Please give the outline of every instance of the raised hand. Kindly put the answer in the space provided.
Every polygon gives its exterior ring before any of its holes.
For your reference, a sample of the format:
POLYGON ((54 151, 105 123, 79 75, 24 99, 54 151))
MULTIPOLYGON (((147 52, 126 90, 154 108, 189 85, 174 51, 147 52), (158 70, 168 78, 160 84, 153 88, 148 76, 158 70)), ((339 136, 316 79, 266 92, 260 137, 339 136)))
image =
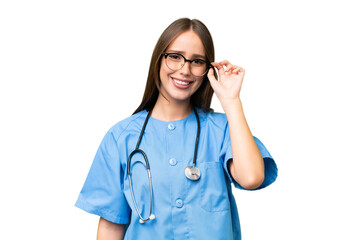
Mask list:
POLYGON ((230 103, 234 101, 238 101, 240 98, 240 92, 245 73, 245 70, 239 66, 231 64, 229 61, 225 60, 220 62, 213 62, 212 65, 218 69, 219 76, 219 80, 217 81, 214 75, 214 71, 211 67, 207 75, 209 79, 211 85, 216 95, 221 103, 223 107, 230 103))

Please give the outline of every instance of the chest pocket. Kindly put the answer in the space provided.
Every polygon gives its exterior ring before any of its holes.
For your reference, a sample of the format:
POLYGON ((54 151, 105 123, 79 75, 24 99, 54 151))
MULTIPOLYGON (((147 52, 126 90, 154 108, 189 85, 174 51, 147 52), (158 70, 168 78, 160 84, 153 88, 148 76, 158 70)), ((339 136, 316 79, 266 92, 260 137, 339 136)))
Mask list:
POLYGON ((201 164, 202 169, 200 181, 201 197, 201 207, 205 210, 210 212, 214 212, 225 211, 230 209, 230 205, 224 172, 221 162, 206 162, 201 164))

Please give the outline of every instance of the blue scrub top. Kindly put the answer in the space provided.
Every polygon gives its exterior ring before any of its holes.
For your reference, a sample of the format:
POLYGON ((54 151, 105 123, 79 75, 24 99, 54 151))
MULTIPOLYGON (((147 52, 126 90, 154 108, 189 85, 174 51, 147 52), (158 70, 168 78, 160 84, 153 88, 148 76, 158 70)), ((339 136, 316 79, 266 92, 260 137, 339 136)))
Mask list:
MULTIPOLYGON (((131 196, 127 171, 127 164, 128 156, 134 150, 147 114, 145 110, 131 116, 113 126, 107 133, 101 143, 81 192, 75 205, 80 208, 90 213, 98 215, 109 221, 120 224, 128 224, 124 239, 184 239, 212 239, 237 240, 241 239, 240 223, 236 204, 231 187, 232 182, 236 188, 243 189, 231 176, 227 164, 232 157, 229 129, 226 115, 222 113, 209 112, 205 113, 198 109, 201 127, 196 165, 202 174, 198 181, 192 181, 187 178, 184 173, 185 168, 192 165, 196 139, 197 123, 194 111, 185 119, 167 122, 150 117, 139 148, 145 151, 149 161, 153 188, 153 212, 156 218, 141 225, 131 196)), ((140 154, 135 154, 131 163, 131 173, 133 189, 136 202, 141 215, 146 218, 149 216, 150 202, 149 185, 145 162, 140 154)), ((265 165, 265 179, 263 183, 258 189, 264 188, 274 182, 277 176, 277 167, 272 157, 260 140, 254 137, 256 143, 263 157, 265 165)))

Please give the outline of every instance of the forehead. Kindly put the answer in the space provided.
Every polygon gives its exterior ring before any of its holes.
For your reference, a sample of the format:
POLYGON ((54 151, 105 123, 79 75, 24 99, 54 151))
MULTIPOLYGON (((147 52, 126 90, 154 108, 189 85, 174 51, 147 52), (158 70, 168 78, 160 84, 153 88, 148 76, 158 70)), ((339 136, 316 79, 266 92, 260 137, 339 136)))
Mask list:
POLYGON ((167 49, 167 51, 171 50, 172 51, 181 52, 185 54, 188 57, 195 55, 200 55, 205 57, 205 50, 201 40, 199 36, 194 32, 190 30, 182 33, 175 38, 170 44, 167 49))

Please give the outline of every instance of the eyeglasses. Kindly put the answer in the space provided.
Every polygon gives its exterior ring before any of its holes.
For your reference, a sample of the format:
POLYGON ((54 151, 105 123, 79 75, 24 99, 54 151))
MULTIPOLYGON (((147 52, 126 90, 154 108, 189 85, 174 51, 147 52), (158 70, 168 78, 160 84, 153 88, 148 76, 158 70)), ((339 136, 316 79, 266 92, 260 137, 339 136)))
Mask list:
POLYGON ((186 59, 182 54, 176 53, 169 53, 163 52, 163 54, 165 58, 165 62, 168 68, 175 71, 180 69, 184 66, 186 62, 190 62, 190 71, 194 76, 198 76, 199 77, 205 75, 208 71, 211 66, 212 68, 212 65, 208 62, 204 60, 200 59, 196 59, 190 60, 186 59))

